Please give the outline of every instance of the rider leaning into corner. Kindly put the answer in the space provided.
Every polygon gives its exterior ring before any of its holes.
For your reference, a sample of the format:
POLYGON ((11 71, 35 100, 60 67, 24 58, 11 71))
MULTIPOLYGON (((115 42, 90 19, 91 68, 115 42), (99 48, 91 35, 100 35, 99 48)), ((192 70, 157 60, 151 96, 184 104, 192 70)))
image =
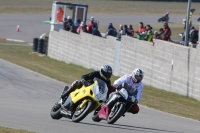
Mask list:
MULTIPOLYGON (((103 65, 100 69, 99 71, 95 71, 85 75, 82 75, 81 80, 79 81, 77 80, 72 83, 68 90, 64 92, 61 96, 62 100, 63 99, 70 95, 69 94, 77 89, 81 88, 83 85, 88 86, 94 83, 93 79, 96 78, 103 80, 107 85, 108 89, 108 93, 109 95, 112 91, 113 93, 113 85, 112 87, 110 79, 112 75, 112 68, 108 65, 103 65)), ((65 107, 63 106, 64 108, 63 109, 65 110, 65 107)))
POLYGON ((144 75, 142 70, 136 68, 132 73, 132 74, 125 75, 114 82, 114 87, 118 89, 121 89, 122 88, 122 84, 124 83, 129 84, 127 85, 131 87, 131 91, 133 92, 137 91, 137 94, 136 99, 134 103, 134 104, 128 106, 128 107, 133 106, 127 111, 133 113, 133 114, 137 114, 139 111, 139 106, 137 105, 140 100, 141 99, 144 85, 143 84, 141 81, 142 81, 144 75))

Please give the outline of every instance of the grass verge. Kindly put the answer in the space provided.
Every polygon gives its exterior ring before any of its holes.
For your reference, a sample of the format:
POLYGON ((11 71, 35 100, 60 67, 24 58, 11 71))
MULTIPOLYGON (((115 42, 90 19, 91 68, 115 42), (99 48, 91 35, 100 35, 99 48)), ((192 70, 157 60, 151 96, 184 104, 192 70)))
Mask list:
MULTIPOLYGON (((67 64, 63 62, 55 60, 45 56, 38 56, 38 54, 35 54, 31 53, 31 47, 18 46, 4 45, 0 45, 0 58, 4 59, 32 70, 48 76, 55 79, 68 83, 70 83, 77 79, 81 79, 80 78, 81 75, 92 71, 92 69, 87 69, 83 67, 71 64, 67 64)), ((162 90, 156 89, 146 85, 143 93, 143 97, 140 103, 140 104, 163 111, 168 112, 173 114, 190 118, 198 120, 200 120, 200 101, 173 93, 162 90)), ((112 78, 112 82, 118 78, 113 76, 112 78)))
MULTIPOLYGON (((137 1, 130 1, 122 0, 118 1, 114 0, 68 0, 62 0, 62 2, 69 2, 89 5, 89 9, 88 12, 91 13, 99 13, 103 14, 101 13, 109 14, 107 13, 136 14, 163 14, 167 12, 171 14, 182 14, 186 15, 187 11, 187 2, 165 2, 137 1)), ((55 0, 1 0, 0 9, 0 13, 51 13, 52 3, 55 0)), ((198 2, 193 2, 191 7, 197 9, 199 9, 200 3, 198 2)), ((194 14, 200 14, 200 10, 196 10, 194 14)))
POLYGON ((0 44, 10 44, 8 45, 15 44, 29 44, 26 42, 22 42, 10 41, 4 40, 0 40, 0 44))
POLYGON ((33 132, 24 130, 15 129, 3 127, 0 126, 0 133, 35 133, 37 132, 33 132))

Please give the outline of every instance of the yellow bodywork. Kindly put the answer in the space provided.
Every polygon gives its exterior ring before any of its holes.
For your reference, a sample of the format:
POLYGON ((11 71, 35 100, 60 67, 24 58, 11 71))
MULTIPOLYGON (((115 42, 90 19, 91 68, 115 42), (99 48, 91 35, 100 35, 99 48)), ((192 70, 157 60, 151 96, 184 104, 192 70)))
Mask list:
POLYGON ((93 109, 92 111, 94 110, 102 104, 94 98, 96 97, 95 96, 93 90, 92 90, 94 85, 98 84, 98 83, 96 80, 93 84, 87 87, 83 85, 80 89, 77 89, 71 93, 70 94, 72 100, 74 104, 75 104, 81 100, 83 100, 81 104, 80 103, 80 108, 83 108, 84 106, 88 101, 88 100, 92 99, 92 100, 95 104, 93 109), (91 94, 92 91, 92 96, 91 94))

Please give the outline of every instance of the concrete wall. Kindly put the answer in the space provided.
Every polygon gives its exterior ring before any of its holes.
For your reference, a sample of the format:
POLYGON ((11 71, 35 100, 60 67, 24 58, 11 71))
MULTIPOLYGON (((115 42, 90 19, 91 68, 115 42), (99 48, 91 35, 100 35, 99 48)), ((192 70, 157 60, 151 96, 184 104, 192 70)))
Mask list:
POLYGON ((63 61, 67 63, 71 63, 83 66, 87 68, 99 69, 99 67, 106 63, 112 66, 112 68, 114 64, 115 48, 116 44, 114 43, 116 39, 113 37, 108 37, 107 39, 94 36, 92 36, 89 34, 83 33, 79 35, 61 30, 60 32, 52 31, 50 33, 49 39, 48 56, 55 59, 63 61))
POLYGON ((196 98, 196 99, 200 100, 200 48, 195 49, 187 47, 182 46, 168 42, 161 41, 159 40, 155 40, 155 45, 151 45, 153 44, 128 37, 123 37, 121 47, 120 66, 119 64, 120 70, 120 75, 122 75, 130 72, 131 69, 137 67, 142 69, 145 73, 144 83, 151 86, 180 94, 196 98))
POLYGON ((75 34, 61 30, 60 32, 52 31, 50 33, 49 41, 48 56, 55 59, 63 61, 67 63, 72 63, 83 66, 87 68, 92 68, 97 70, 103 64, 108 64, 112 66, 114 70, 114 75, 118 75, 121 76, 128 73, 131 73, 134 68, 141 68, 145 72, 145 76, 143 82, 148 85, 158 88, 173 92, 187 96, 193 97, 196 99, 200 100, 200 47, 197 47, 197 49, 190 48, 167 42, 156 40, 154 45, 148 42, 124 36, 120 42, 115 40, 117 38, 109 37, 106 39, 94 36, 84 33, 80 35, 75 34))

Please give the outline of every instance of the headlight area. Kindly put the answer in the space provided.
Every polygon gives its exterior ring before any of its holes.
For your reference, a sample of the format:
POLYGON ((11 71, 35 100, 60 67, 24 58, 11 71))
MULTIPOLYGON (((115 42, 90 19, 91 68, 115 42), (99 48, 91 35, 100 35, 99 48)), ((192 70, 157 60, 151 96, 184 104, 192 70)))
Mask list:
MULTIPOLYGON (((97 83, 95 86, 94 84, 92 91, 93 89, 93 95, 96 101, 104 101, 107 95, 107 91, 104 91, 104 93, 101 92, 99 88, 99 86, 97 83)), ((101 89, 102 89, 102 88, 101 87, 101 89)))

